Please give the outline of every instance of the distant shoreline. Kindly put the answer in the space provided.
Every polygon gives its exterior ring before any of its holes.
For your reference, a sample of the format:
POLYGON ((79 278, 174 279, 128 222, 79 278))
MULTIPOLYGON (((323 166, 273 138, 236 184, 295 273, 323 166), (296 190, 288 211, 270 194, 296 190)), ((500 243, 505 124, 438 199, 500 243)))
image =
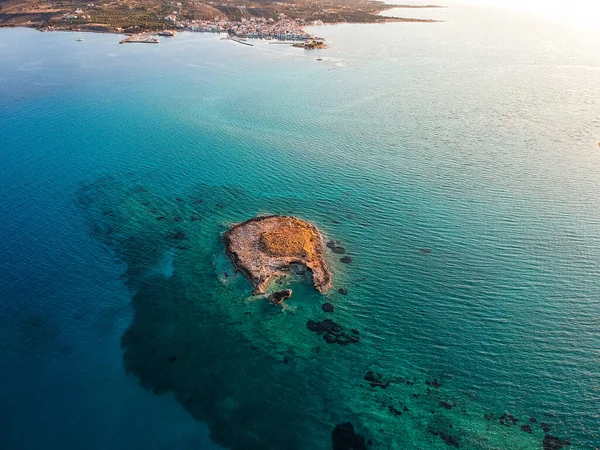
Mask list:
POLYGON ((419 23, 434 23, 443 21, 431 19, 391 17, 381 14, 387 11, 400 8, 409 9, 435 9, 447 7, 438 5, 397 5, 374 1, 356 3, 352 1, 336 6, 329 3, 296 3, 293 7, 269 1, 259 8, 249 3, 242 6, 229 7, 227 3, 202 3, 201 15, 198 11, 197 3, 173 3, 167 7, 152 3, 134 6, 117 3, 99 4, 89 3, 85 6, 79 3, 65 2, 62 6, 49 5, 41 1, 7 0, 0 4, 0 28, 26 27, 44 31, 58 31, 89 32, 128 35, 146 34, 153 35, 165 30, 227 33, 238 38, 248 38, 290 40, 306 40, 315 38, 304 31, 304 27, 348 23, 363 24, 396 22, 419 23))

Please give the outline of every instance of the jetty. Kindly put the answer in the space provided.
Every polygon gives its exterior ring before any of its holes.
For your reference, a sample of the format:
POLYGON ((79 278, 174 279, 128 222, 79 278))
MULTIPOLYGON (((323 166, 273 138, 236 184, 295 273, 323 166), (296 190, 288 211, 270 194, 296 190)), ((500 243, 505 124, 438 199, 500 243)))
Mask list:
POLYGON ((247 42, 246 42, 244 38, 236 37, 230 37, 230 40, 237 42, 244 45, 250 46, 254 46, 255 45, 247 42))

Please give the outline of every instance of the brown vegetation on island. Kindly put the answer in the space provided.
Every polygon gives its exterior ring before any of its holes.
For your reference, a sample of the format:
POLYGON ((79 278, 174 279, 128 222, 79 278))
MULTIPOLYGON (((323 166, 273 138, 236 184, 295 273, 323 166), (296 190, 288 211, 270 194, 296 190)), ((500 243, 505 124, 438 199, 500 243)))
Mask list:
POLYGON ((331 274, 323 258, 323 237, 315 226, 303 220, 288 216, 266 216, 257 217, 231 227, 224 233, 223 238, 227 252, 236 270, 240 271, 250 282, 254 287, 254 294, 264 294, 267 286, 272 277, 281 275, 290 269, 292 265, 303 265, 312 271, 313 283, 316 289, 323 293, 331 287, 331 274))

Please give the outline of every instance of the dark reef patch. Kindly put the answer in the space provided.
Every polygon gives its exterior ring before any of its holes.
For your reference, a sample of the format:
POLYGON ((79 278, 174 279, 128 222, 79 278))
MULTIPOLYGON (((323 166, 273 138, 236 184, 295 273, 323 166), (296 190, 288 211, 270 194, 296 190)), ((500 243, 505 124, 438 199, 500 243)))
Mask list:
POLYGON ((427 425, 427 431, 434 436, 438 436, 442 440, 449 446, 459 448, 460 444, 460 440, 458 436, 453 431, 453 426, 449 418, 445 416, 436 414, 432 416, 427 425))
POLYGON ((511 414, 506 413, 499 417, 499 423, 505 426, 515 426, 518 421, 518 419, 511 414))
POLYGON ((425 383, 428 386, 432 387, 436 389, 438 389, 443 385, 436 379, 432 379, 434 380, 426 380, 425 383))
POLYGON ((347 334, 344 328, 330 319, 325 319, 319 323, 312 320, 309 320, 306 325, 309 330, 319 335, 323 335, 323 339, 329 344, 336 343, 342 345, 346 345, 359 342, 359 337, 354 334, 347 334))
POLYGON ((368 371, 365 375, 363 380, 368 381, 372 388, 379 387, 385 389, 390 386, 391 381, 383 379, 382 375, 378 373, 377 374, 372 371, 368 371))
POLYGON ((549 434, 546 434, 543 440, 543 450, 560 450, 563 448, 571 445, 571 443, 567 440, 556 437, 549 434))
POLYGON ((325 302, 321 307, 322 310, 327 313, 331 313, 334 311, 334 307, 331 303, 327 302, 325 302))
POLYGON ((332 433, 331 439, 332 437, 333 450, 366 450, 365 438, 354 431, 354 427, 349 421, 341 424, 336 425, 332 433))
MULTIPOLYGON (((296 309, 295 297, 291 309, 271 307, 265 300, 253 302, 239 285, 239 274, 234 274, 224 254, 220 234, 231 224, 261 212, 296 212, 307 217, 314 213, 314 207, 293 199, 254 199, 239 191, 201 185, 184 194, 164 186, 157 189, 133 189, 131 184, 108 178, 81 189, 79 201, 92 235, 112 251, 126 269, 122 279, 132 294, 133 321, 121 338, 124 369, 137 378, 143 388, 158 395, 169 393, 194 419, 207 423, 213 441, 233 450, 311 450, 332 448, 336 450, 406 448, 411 445, 399 427, 409 427, 424 442, 436 442, 431 447, 473 448, 474 436, 459 429, 466 422, 464 414, 454 425, 445 416, 454 417, 465 413, 462 402, 454 403, 455 393, 443 391, 438 380, 427 380, 425 389, 422 378, 387 378, 376 372, 389 373, 387 362, 375 371, 365 372, 374 359, 383 355, 377 349, 352 346, 342 349, 322 343, 345 345, 359 342, 359 325, 344 322, 346 309, 337 309, 333 320, 309 320, 321 306, 323 312, 333 312, 333 305, 317 294, 296 309), (363 412, 365 407, 356 396, 365 396, 379 410, 376 421, 363 412), (163 270, 167 258, 175 269, 168 277, 163 270), (452 408, 445 407, 443 397, 452 408)), ((500 426, 484 423, 498 430, 493 438, 514 433, 521 441, 534 440, 539 446, 542 436, 500 426)), ((322 201, 321 221, 335 206, 336 202, 322 201)), ((548 437, 545 446, 552 450, 563 441, 548 437)), ((469 412, 482 421, 483 411, 475 409, 469 412)), ((329 241, 327 247, 342 248, 339 242, 329 241)), ((353 259, 345 255, 339 260, 348 263, 353 259)), ((308 295, 295 289, 298 296, 308 295)))

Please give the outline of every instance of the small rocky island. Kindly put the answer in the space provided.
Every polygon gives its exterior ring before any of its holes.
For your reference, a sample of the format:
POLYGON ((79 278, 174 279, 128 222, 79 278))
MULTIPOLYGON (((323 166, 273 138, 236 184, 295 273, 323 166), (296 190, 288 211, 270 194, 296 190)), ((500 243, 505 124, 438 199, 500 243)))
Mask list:
POLYGON ((224 233, 223 238, 227 252, 236 270, 240 271, 250 282, 254 288, 253 294, 264 294, 267 286, 272 277, 280 276, 294 265, 300 264, 305 266, 311 271, 314 285, 319 292, 324 293, 331 287, 331 274, 323 257, 323 236, 315 226, 303 220, 289 216, 272 215, 252 218, 242 223, 234 225, 224 233))

